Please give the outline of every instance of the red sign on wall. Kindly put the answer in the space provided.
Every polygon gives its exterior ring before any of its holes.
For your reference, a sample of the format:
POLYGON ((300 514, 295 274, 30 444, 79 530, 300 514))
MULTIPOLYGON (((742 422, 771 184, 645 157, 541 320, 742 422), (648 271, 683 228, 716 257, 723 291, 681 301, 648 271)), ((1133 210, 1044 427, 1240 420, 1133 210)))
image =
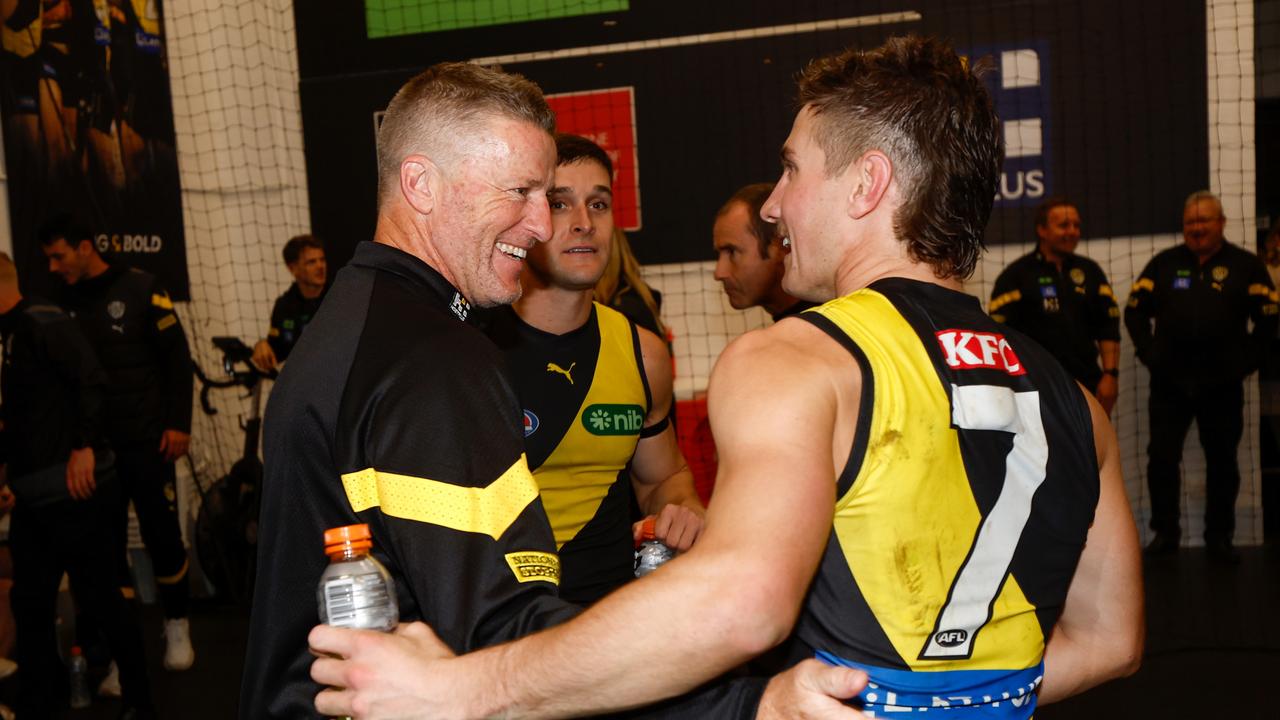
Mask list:
POLYGON ((641 213, 636 146, 636 133, 634 87, 622 87, 552 95, 546 97, 551 108, 556 114, 557 131, 581 135, 594 141, 606 151, 614 165, 614 179, 613 184, 615 224, 624 230, 633 231, 641 228, 641 213))

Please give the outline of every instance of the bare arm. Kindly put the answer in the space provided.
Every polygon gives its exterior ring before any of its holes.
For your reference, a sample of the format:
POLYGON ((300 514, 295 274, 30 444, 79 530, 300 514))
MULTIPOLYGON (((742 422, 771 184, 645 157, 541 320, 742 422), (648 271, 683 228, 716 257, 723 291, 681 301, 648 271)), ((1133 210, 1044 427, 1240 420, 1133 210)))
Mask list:
MULTIPOLYGON (((1105 413, 1109 416, 1114 408, 1118 395, 1118 378, 1105 372, 1099 381, 1094 393, 1105 413)), ((1118 368, 1119 360, 1119 342, 1115 340, 1099 340, 1097 344, 1099 349, 1101 366, 1104 370, 1118 368)))
MULTIPOLYGON (((719 483, 700 542, 655 573, 621 588, 569 623, 512 643, 458 658, 429 663, 430 672, 415 672, 413 695, 422 716, 551 718, 591 714, 634 707, 684 692, 777 644, 790 632, 830 532, 835 486, 832 436, 839 405, 842 416, 855 412, 856 402, 842 405, 832 392, 831 374, 812 346, 825 337, 806 323, 783 323, 738 339, 721 356, 710 385, 711 422, 722 446, 719 483), (794 340, 800 334, 806 342, 769 342, 776 337, 794 340), (679 652, 672 652, 671 638, 680 638, 679 652)), ((346 655, 347 660, 319 659, 311 674, 321 684, 349 688, 319 694, 316 709, 330 715, 394 700, 394 692, 380 695, 378 674, 403 677, 401 666, 383 662, 379 668, 352 654, 362 646, 389 643, 371 633, 354 636, 320 626, 311 635, 313 650, 346 655)), ((848 384, 856 395, 858 380, 848 384)))
POLYGON ((1052 633, 1045 655, 1045 676, 1038 701, 1043 704, 1052 703, 1082 692, 1105 681, 1132 674, 1139 666, 1144 642, 1143 589, 1137 532, 1124 488, 1115 433, 1100 405, 1089 397, 1100 471, 1100 493, 1094 520, 1068 593, 1064 609, 1052 633))
MULTIPOLYGON (((640 439, 632 460, 631 477, 638 504, 644 514, 657 516, 655 534, 659 540, 680 551, 688 550, 701 532, 705 510, 696 493, 691 472, 679 448, 674 428, 668 423, 659 434, 640 439)), ((672 408, 673 396, 670 356, 665 343, 656 335, 640 327, 639 334, 645 372, 653 399, 644 425, 647 429, 667 420, 672 408)))

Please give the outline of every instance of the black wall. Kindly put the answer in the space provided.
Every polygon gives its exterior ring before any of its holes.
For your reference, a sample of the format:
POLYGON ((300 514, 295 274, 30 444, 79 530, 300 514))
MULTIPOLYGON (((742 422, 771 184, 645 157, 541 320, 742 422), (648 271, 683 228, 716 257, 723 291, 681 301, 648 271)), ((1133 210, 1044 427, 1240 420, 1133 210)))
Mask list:
MULTIPOLYGON (((1006 185, 1016 191, 1016 170, 1037 167, 1043 174, 1043 194, 1067 193, 1079 203, 1089 238, 1179 231, 1182 200, 1192 191, 1209 186, 1204 3, 1158 0, 1007 1, 943 0, 784 3, 699 0, 672 11, 673 4, 632 0, 631 11, 367 41, 362 3, 296 3, 304 130, 313 227, 330 245, 331 263, 344 264, 356 242, 371 238, 375 216, 374 111, 381 110, 403 81, 434 62, 915 10, 921 21, 542 62, 506 63, 505 68, 528 75, 549 94, 634 85, 644 226, 631 236, 637 253, 645 264, 711 259, 710 226, 713 213, 732 191, 743 184, 774 179, 778 172, 777 153, 793 118, 794 75, 811 58, 850 46, 874 46, 891 34, 911 32, 942 35, 963 51, 981 53, 1032 48, 1040 57, 1041 81, 1037 87, 1006 92, 993 77, 997 105, 1005 119, 1040 118, 1044 132, 1042 156, 1009 161, 1006 185)), ((1000 200, 988 229, 989 243, 1021 241, 1031 238, 1031 216, 1038 197, 1027 197, 1025 184, 1022 196, 1000 200)))

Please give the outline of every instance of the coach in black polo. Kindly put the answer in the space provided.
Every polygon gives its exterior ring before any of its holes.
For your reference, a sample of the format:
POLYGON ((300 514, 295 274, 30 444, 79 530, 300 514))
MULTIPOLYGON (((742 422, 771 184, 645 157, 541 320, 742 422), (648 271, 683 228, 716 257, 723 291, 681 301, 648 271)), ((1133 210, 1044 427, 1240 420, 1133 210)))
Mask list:
POLYGON ((1119 322, 1120 313, 1111 287, 1101 267, 1090 259, 1074 253, 1079 242, 1081 222, 1077 208, 1066 198, 1054 197, 1044 201, 1036 211, 1037 247, 1008 266, 996 279, 989 308, 991 318, 1020 330, 1041 344, 1083 385, 1092 391, 1109 414, 1114 406, 1118 390, 1119 322))

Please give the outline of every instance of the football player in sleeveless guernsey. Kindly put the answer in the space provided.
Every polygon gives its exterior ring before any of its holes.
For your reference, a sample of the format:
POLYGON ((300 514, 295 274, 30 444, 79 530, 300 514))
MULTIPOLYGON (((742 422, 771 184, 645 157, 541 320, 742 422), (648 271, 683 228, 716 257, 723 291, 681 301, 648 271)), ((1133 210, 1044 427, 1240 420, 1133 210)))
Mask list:
MULTIPOLYGON (((388 654, 390 643, 376 643, 388 679, 352 672, 325 676, 366 703, 411 701, 423 716, 565 717, 631 707, 688 688, 780 643, 801 662, 768 684, 754 717, 895 717, 1028 718, 1036 708, 1137 669, 1142 647, 1142 592, 1137 534, 1124 490, 1114 431, 1101 407, 1038 345, 984 317, 977 299, 960 292, 979 256, 1002 165, 1001 129, 978 71, 941 41, 908 36, 869 51, 850 50, 812 62, 800 77, 799 112, 782 152, 783 174, 761 214, 781 226, 790 246, 783 287, 794 296, 827 304, 735 339, 718 360, 709 385, 710 418, 720 452, 717 488, 697 545, 652 575, 628 584, 565 624, 512 643, 449 659, 422 628, 408 653, 388 654), (851 706, 796 690, 818 686, 839 697, 858 696, 851 706), (822 672, 825 663, 861 668, 841 676, 822 672)), ((354 644, 316 650, 356 655, 349 665, 367 670, 354 644)))
POLYGON ((587 605, 633 578, 633 536, 630 510, 633 494, 644 514, 655 515, 658 538, 675 549, 688 550, 699 532, 704 512, 668 418, 672 405, 671 362, 664 340, 631 322, 619 312, 593 302, 593 290, 607 264, 613 225, 611 161, 605 151, 588 139, 573 135, 558 135, 558 164, 550 199, 553 238, 531 248, 521 280, 523 294, 512 307, 498 309, 487 332, 505 354, 523 410, 526 453, 555 535, 561 564, 560 597, 587 605))

